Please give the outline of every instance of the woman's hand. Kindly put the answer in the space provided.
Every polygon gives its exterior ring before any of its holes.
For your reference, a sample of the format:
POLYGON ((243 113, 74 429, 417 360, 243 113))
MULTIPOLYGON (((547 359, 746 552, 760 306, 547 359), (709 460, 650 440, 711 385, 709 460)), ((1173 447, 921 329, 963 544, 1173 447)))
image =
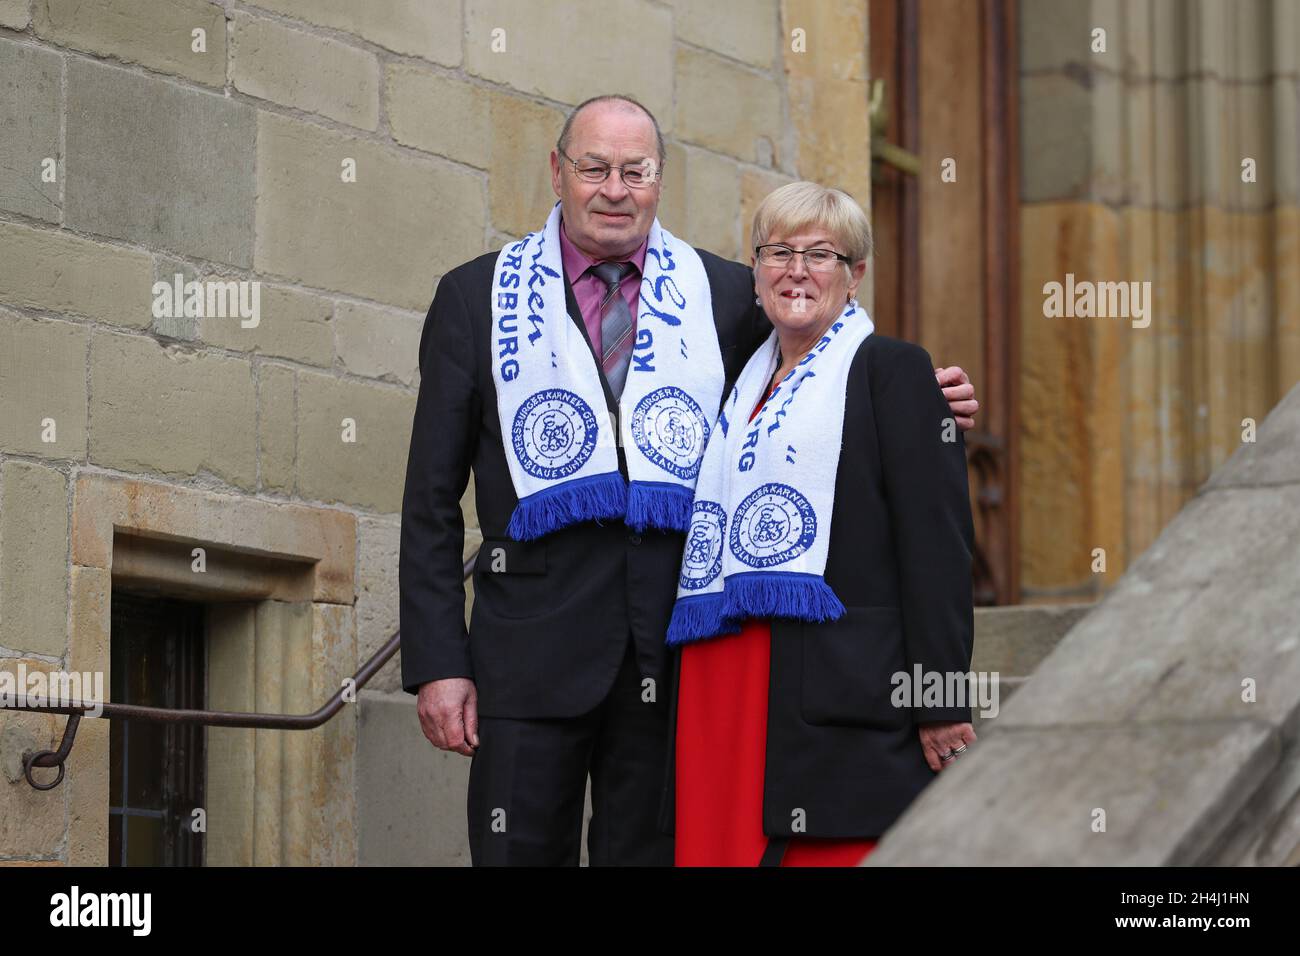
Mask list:
POLYGON ((935 722, 920 725, 918 729, 921 745, 927 762, 933 771, 938 772, 955 762, 966 750, 966 746, 977 739, 971 724, 967 722, 935 722), (947 757, 953 751, 958 751, 955 756, 947 757))

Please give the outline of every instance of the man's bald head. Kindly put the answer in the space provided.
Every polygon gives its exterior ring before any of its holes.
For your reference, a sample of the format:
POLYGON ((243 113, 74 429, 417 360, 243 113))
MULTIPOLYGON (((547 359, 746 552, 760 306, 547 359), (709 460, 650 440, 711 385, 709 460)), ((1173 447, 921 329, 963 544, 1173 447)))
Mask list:
POLYGON ((557 149, 570 154, 573 126, 579 115, 589 108, 598 104, 607 104, 602 108, 641 113, 648 119, 653 128, 659 169, 663 167, 666 157, 664 141, 656 118, 645 106, 632 97, 618 94, 608 94, 590 98, 579 104, 568 114, 557 141, 557 149))

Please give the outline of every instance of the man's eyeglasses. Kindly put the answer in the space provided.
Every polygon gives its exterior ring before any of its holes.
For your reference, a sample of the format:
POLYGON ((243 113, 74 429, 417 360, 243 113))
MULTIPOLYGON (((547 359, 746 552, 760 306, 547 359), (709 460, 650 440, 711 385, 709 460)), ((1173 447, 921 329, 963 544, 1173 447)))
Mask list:
POLYGON ((786 267, 797 253, 803 256, 806 267, 809 271, 824 272, 833 270, 841 261, 851 266, 854 260, 831 249, 819 248, 797 250, 783 244, 775 243, 754 247, 759 264, 776 267, 786 267))
POLYGON ((601 160, 585 157, 580 160, 574 160, 563 151, 557 148, 557 152, 573 167, 578 178, 589 183, 603 183, 608 177, 612 169, 618 169, 623 183, 630 188, 644 188, 652 185, 659 177, 659 171, 654 160, 647 158, 637 163, 615 166, 601 160))

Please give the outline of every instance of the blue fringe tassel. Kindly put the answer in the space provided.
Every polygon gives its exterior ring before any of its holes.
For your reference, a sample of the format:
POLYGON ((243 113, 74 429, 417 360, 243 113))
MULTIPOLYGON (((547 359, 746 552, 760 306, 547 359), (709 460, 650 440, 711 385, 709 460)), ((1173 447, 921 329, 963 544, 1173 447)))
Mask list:
POLYGON ((561 528, 588 520, 607 518, 623 518, 627 508, 627 486, 618 471, 565 482, 560 485, 537 492, 520 500, 509 521, 507 532, 513 540, 522 541, 536 539, 561 528))
POLYGON ((725 582, 725 600, 722 612, 723 618, 734 621, 749 618, 784 618, 815 622, 838 619, 846 613, 844 605, 821 576, 806 573, 774 572, 745 572, 728 577, 725 582))
POLYGON ((678 599, 675 603, 667 633, 666 644, 674 646, 724 633, 735 633, 725 629, 722 613, 724 598, 722 591, 706 594, 689 596, 678 599))
POLYGON ((670 483, 652 482, 632 482, 629 489, 625 522, 627 526, 638 532, 652 528, 685 533, 689 528, 693 504, 693 491, 684 486, 670 483))

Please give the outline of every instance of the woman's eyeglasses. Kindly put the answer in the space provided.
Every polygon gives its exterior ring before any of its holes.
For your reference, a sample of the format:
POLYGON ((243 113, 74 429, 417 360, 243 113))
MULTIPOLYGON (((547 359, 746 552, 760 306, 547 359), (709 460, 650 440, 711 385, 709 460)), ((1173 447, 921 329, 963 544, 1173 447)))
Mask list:
POLYGON ((797 250, 783 244, 773 243, 755 247, 755 252, 759 263, 766 266, 784 267, 790 264, 796 254, 802 255, 807 270, 817 272, 825 272, 833 270, 841 261, 852 266, 852 259, 831 249, 819 248, 797 250))

